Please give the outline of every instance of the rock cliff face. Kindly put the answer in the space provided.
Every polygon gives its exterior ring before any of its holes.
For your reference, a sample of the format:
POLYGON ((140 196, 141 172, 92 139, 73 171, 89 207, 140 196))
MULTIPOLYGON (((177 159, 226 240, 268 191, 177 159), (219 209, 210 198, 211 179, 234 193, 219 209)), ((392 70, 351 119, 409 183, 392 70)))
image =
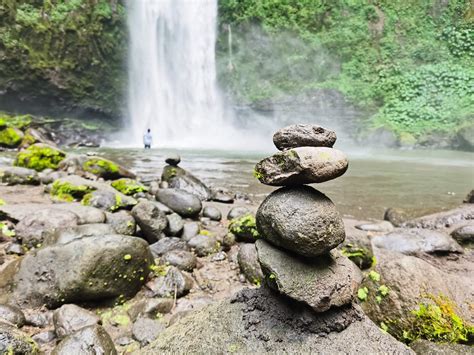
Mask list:
POLYGON ((11 111, 24 110, 27 105, 29 113, 86 117, 91 115, 107 118, 119 116, 121 108, 121 95, 124 91, 126 72, 124 65, 126 54, 126 40, 125 9, 121 0, 100 0, 90 1, 82 0, 66 2, 40 2, 14 0, 0 3, 0 109, 11 111))

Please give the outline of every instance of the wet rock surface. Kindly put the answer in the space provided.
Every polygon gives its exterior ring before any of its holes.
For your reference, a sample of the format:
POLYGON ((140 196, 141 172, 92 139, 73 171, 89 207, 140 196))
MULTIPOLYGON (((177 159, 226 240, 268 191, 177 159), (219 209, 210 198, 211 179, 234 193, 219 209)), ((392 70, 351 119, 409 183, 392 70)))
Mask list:
POLYGON ((316 147, 299 147, 277 153, 270 157, 264 159, 255 165, 255 174, 261 183, 274 186, 284 186, 319 183, 334 179, 344 174, 348 167, 348 162, 346 156, 340 151, 332 148, 316 147))
POLYGON ((37 345, 28 335, 19 330, 11 324, 0 321, 0 354, 26 354, 39 355, 40 353, 39 347, 37 345))
POLYGON ((258 231, 266 240, 275 245, 289 250, 306 257, 321 255, 338 246, 344 239, 345 235, 343 221, 331 200, 317 190, 307 186, 300 186, 292 188, 282 188, 271 193, 262 203, 257 212, 256 219, 258 231))
POLYGON ((203 201, 211 199, 212 195, 211 190, 201 181, 195 176, 191 173, 177 166, 169 165, 171 166, 165 166, 161 175, 162 180, 168 183, 169 188, 177 189, 185 191, 194 195, 198 197, 203 201))
POLYGON ((326 129, 317 125, 307 124, 295 124, 283 128, 277 131, 273 136, 273 141, 278 150, 284 150, 292 148, 307 146, 322 147, 332 147, 336 141, 337 137, 335 132, 326 129))
POLYGON ((246 243, 240 245, 238 256, 237 255, 239 266, 241 271, 245 276, 248 281, 254 284, 258 284, 258 285, 262 282, 264 277, 260 264, 258 260, 257 251, 255 244, 251 243, 246 243))
POLYGON ((152 203, 148 201, 140 201, 131 211, 132 215, 135 219, 143 234, 149 243, 153 243, 161 239, 162 232, 164 231, 168 224, 168 221, 165 214, 156 206, 152 203))
POLYGON ((362 279, 361 273, 352 262, 337 251, 333 251, 328 255, 323 255, 309 259, 305 259, 282 251, 262 240, 257 240, 256 245, 258 252, 258 258, 269 286, 298 301, 306 303, 316 312, 323 312, 332 307, 339 307, 351 303, 362 279))
POLYGON ((104 354, 116 355, 117 353, 113 341, 104 329, 98 325, 93 326, 85 327, 66 337, 56 346, 52 352, 52 355, 91 354, 104 354))
POLYGON ((192 316, 181 319, 165 330, 155 342, 141 350, 141 354, 153 354, 159 352, 183 351, 189 353, 215 353, 216 349, 227 352, 256 353, 273 353, 277 352, 300 353, 310 352, 345 353, 374 353, 383 352, 389 349, 395 353, 413 353, 410 349, 379 330, 371 321, 366 318, 358 307, 351 306, 322 313, 315 313, 309 307, 278 295, 264 287, 256 290, 244 290, 230 299, 207 307, 192 316), (196 338, 201 339, 197 343, 196 338))
POLYGON ((75 332, 85 327, 94 325, 100 323, 100 318, 93 313, 87 310, 73 304, 68 304, 60 307, 53 312, 53 321, 56 335, 60 338, 62 338, 75 332))
POLYGON ((413 229, 401 229, 385 235, 375 237, 372 241, 373 245, 379 248, 382 248, 408 255, 419 253, 462 253, 463 251, 462 247, 453 239, 448 235, 441 232, 415 228, 413 229))
POLYGON ((144 282, 147 275, 149 266, 152 261, 150 252, 146 242, 138 238, 127 236, 109 235, 107 236, 82 238, 63 245, 55 245, 46 247, 24 257, 15 278, 14 298, 19 304, 57 306, 65 303, 98 300, 135 294, 144 282))
POLYGON ((196 196, 188 192, 183 190, 175 189, 167 188, 169 189, 160 189, 156 195, 156 199, 183 217, 195 217, 201 212, 202 206, 201 200, 196 196))

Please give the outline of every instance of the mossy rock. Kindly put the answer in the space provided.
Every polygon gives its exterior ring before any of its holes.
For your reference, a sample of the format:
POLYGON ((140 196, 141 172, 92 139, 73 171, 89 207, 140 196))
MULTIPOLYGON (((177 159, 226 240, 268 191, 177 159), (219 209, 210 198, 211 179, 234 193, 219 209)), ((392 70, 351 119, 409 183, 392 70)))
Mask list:
POLYGON ((99 157, 92 157, 83 163, 82 167, 84 171, 91 173, 99 177, 101 177, 107 180, 113 180, 123 178, 134 178, 135 175, 119 165, 107 159, 99 157))
POLYGON ((25 150, 22 151, 17 154, 14 164, 16 166, 24 167, 36 170, 37 171, 42 171, 49 168, 55 170, 58 168, 58 164, 66 157, 66 153, 58 149, 46 144, 38 143, 32 145, 25 150))
POLYGON ((259 238, 259 234, 257 230, 256 224, 256 220, 254 216, 250 214, 245 215, 240 217, 232 220, 229 226, 229 231, 236 236, 238 241, 251 242, 255 242, 259 238))
POLYGON ((19 146, 22 140, 24 135, 20 129, 9 127, 7 127, 0 131, 0 146, 2 147, 11 148, 15 148, 19 146))
POLYGON ((371 267, 373 263, 374 257, 372 250, 362 247, 364 246, 349 244, 345 244, 341 249, 342 254, 347 257, 353 262, 361 269, 366 269, 371 267))
POLYGON ((1 114, 0 115, 0 129, 2 126, 7 126, 12 128, 16 128, 22 130, 23 130, 30 126, 30 125, 32 121, 32 116, 27 114, 28 115, 21 115, 13 116, 3 113, 1 114))
POLYGON ((111 183, 111 186, 120 192, 126 195, 133 195, 137 193, 143 192, 147 192, 148 188, 137 181, 132 179, 126 178, 123 178, 116 180, 111 183))
POLYGON ((96 189, 92 187, 85 185, 75 185, 65 181, 60 180, 56 180, 52 185, 50 193, 53 198, 63 201, 71 202, 74 201, 79 201, 87 194, 96 189))

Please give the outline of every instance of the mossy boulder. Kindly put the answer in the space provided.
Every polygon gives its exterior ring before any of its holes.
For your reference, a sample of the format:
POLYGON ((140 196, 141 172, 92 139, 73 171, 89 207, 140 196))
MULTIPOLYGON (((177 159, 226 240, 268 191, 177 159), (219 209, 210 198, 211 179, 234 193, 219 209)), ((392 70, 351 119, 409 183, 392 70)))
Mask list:
POLYGON ((111 186, 120 192, 126 195, 133 195, 137 193, 143 192, 147 192, 148 188, 142 184, 135 180, 127 178, 123 178, 113 181, 111 184, 111 186))
POLYGON ((28 128, 32 121, 32 116, 27 114, 28 115, 9 115, 5 113, 0 113, 0 128, 7 126, 13 128, 17 128, 21 130, 28 128))
POLYGON ((29 128, 24 132, 24 136, 21 143, 20 147, 22 148, 26 148, 36 143, 45 143, 54 146, 55 144, 47 139, 43 133, 36 129, 32 128, 29 128))
POLYGON ((24 135, 22 131, 16 128, 8 127, 6 127, 0 131, 0 146, 2 147, 11 148, 15 148, 19 146, 23 139, 24 135))
POLYGON ((56 199, 69 202, 76 201, 81 201, 85 195, 95 190, 95 188, 88 185, 80 184, 74 184, 70 182, 62 180, 63 179, 58 179, 52 184, 50 192, 51 196, 56 199))
POLYGON ((100 190, 92 191, 84 196, 81 203, 85 206, 90 206, 101 209, 105 211, 113 212, 122 209, 130 209, 137 204, 137 201, 131 197, 124 195, 119 192, 111 190, 106 190, 102 189, 100 190))
POLYGON ((256 225, 256 220, 254 216, 250 214, 246 214, 240 217, 239 217, 232 220, 229 226, 229 231, 236 236, 238 241, 249 242, 254 242, 258 239, 259 235, 256 225))
POLYGON ((127 178, 134 179, 136 174, 134 174, 118 164, 107 159, 100 157, 91 157, 84 162, 82 166, 83 170, 90 173, 103 178, 107 180, 113 180, 123 178, 127 178))
POLYGON ((20 184, 29 185, 40 185, 40 180, 38 174, 35 170, 19 167, 6 167, 4 168, 0 168, 0 181, 5 184, 10 185, 16 185, 20 184))
POLYGON ((32 145, 25 150, 18 153, 15 160, 14 165, 28 168, 33 169, 37 171, 42 171, 46 169, 51 169, 55 170, 58 168, 58 164, 66 157, 66 153, 58 149, 46 144, 41 143, 37 143, 32 145))
POLYGON ((102 235, 72 240, 65 244, 48 246, 29 254, 23 258, 14 282, 14 300, 20 304, 35 306, 45 304, 49 307, 56 307, 63 304, 69 303, 118 299, 119 301, 134 295, 146 281, 153 259, 146 240, 129 236, 115 235, 102 235))

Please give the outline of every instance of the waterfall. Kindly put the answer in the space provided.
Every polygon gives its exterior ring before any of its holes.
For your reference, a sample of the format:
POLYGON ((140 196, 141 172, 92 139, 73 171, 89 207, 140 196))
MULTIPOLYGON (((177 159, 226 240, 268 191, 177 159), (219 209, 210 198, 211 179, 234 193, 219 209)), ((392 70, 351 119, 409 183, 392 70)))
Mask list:
POLYGON ((226 109, 218 89, 216 77, 215 49, 217 26, 217 0, 128 0, 128 18, 130 38, 129 61, 129 115, 125 141, 131 145, 141 145, 143 133, 150 127, 154 140, 154 145, 172 147, 198 147, 203 148, 220 146, 224 148, 235 139, 235 131, 232 125, 232 113, 226 109))

